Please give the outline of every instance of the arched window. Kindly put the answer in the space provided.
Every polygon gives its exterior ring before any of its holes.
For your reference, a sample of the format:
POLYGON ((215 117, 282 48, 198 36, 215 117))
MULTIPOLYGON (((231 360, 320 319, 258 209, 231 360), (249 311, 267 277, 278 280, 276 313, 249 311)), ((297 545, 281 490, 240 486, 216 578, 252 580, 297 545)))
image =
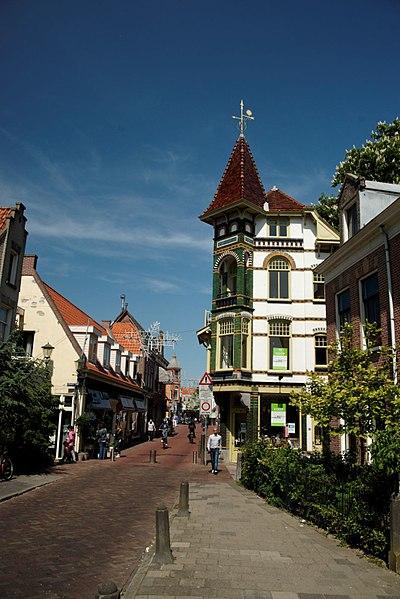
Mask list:
POLYGON ((218 326, 218 334, 219 348, 218 355, 219 369, 229 369, 233 367, 234 335, 234 322, 232 318, 227 318, 219 321, 218 326))
POLYGON ((328 358, 327 351, 328 351, 327 344, 327 338, 326 334, 319 334, 315 336, 315 365, 318 369, 318 367, 323 367, 327 366, 328 362, 328 358))
POLYGON ((229 229, 230 233, 233 233, 238 231, 238 223, 236 222, 232 222, 230 225, 229 229))
POLYGON ((236 260, 232 256, 228 256, 222 263, 219 270, 220 276, 220 297, 228 297, 236 294, 237 268, 237 264, 236 260))
POLYGON ((290 328, 290 321, 282 319, 269 321, 269 345, 270 353, 269 366, 270 370, 279 371, 285 371, 290 370, 289 363, 290 365, 290 357, 289 353, 290 349, 290 337, 291 333, 290 328))
POLYGON ((274 299, 289 299, 289 282, 290 264, 284 257, 275 257, 268 263, 269 293, 269 298, 274 299))

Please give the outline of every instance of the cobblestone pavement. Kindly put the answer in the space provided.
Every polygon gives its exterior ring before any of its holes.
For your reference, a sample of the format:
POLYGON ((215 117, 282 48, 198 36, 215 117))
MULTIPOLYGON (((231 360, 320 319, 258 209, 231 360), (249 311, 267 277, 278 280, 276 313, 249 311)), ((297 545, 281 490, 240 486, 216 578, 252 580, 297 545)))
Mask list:
MULTIPOLYGON (((124 456, 114 462, 96 460, 55 468, 56 473, 62 475, 56 481, 0 503, 0 599, 93 599, 98 586, 102 581, 112 580, 121 588, 127 581, 138 564, 143 551, 152 541, 154 534, 155 509, 163 504, 171 508, 178 499, 180 482, 184 480, 202 482, 212 478, 204 466, 192 464, 192 452, 196 447, 187 442, 186 427, 180 427, 180 433, 170 440, 171 447, 163 451, 159 440, 139 445, 123 452, 124 456), (157 449, 158 464, 149 464, 149 448, 157 449)), ((214 486, 230 477, 226 472, 212 480, 214 486)))
POLYGON ((298 519, 267 504, 251 492, 244 490, 231 480, 216 485, 211 481, 205 484, 190 484, 190 517, 173 517, 171 525, 171 542, 175 563, 161 566, 151 564, 140 567, 123 597, 127 599, 169 599, 189 597, 196 599, 228 598, 233 599, 373 599, 400 598, 400 577, 384 568, 374 564, 351 549, 339 546, 338 542, 298 519))

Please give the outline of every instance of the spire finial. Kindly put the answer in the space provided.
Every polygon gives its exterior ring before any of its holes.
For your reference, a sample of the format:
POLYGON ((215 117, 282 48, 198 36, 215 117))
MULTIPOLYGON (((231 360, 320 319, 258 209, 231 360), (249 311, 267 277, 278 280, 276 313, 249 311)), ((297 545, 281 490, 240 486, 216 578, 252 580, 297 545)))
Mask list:
POLYGON ((252 111, 248 109, 247 109, 244 114, 244 103, 242 99, 240 102, 240 117, 238 116, 231 117, 239 121, 239 123, 240 137, 244 137, 244 131, 246 127, 246 123, 248 119, 253 120, 255 119, 252 115, 252 111))

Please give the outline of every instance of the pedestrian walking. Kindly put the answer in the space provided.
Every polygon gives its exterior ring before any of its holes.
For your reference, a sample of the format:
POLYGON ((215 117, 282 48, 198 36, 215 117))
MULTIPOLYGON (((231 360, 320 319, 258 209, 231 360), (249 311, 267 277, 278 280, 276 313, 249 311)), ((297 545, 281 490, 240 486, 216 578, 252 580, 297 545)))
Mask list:
POLYGON ((168 420, 164 419, 160 427, 161 435, 161 441, 164 449, 168 448, 168 435, 169 427, 168 420))
POLYGON ((147 425, 148 439, 149 441, 153 441, 155 432, 155 425, 154 421, 150 418, 147 425))
POLYGON ((211 472, 216 475, 218 471, 219 456, 221 448, 221 441, 222 439, 220 434, 218 434, 218 430, 215 426, 213 429, 213 434, 208 437, 207 445, 207 449, 210 454, 211 458, 212 471, 211 472))
POLYGON ((102 460, 106 459, 107 455, 107 445, 108 433, 104 423, 100 423, 98 430, 96 435, 98 440, 99 446, 99 459, 102 460))
POLYGON ((73 463, 77 461, 75 449, 75 444, 76 434, 73 426, 71 424, 68 428, 67 437, 66 435, 67 448, 71 455, 73 463))
POLYGON ((115 457, 121 457, 122 446, 123 442, 123 430, 120 424, 121 423, 118 423, 115 431, 114 438, 114 443, 115 457))

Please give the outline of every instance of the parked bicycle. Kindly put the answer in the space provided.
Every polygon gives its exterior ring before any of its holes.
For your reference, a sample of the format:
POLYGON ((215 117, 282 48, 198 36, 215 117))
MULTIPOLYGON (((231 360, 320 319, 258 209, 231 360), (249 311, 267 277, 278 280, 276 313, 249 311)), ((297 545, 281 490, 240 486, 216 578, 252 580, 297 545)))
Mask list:
POLYGON ((13 475, 13 464, 10 458, 7 453, 8 452, 3 452, 0 456, 0 479, 6 480, 7 481, 11 479, 13 475))

